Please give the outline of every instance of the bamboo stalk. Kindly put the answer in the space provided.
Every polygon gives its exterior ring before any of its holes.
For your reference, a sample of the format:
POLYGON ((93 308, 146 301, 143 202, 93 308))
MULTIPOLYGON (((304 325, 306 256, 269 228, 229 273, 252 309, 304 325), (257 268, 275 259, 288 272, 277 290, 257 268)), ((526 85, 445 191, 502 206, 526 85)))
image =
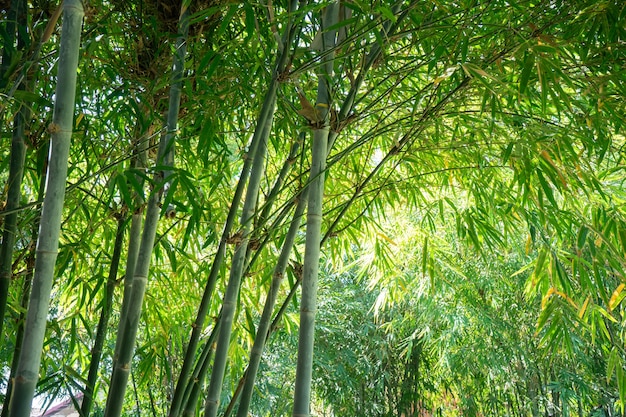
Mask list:
POLYGON ((35 270, 23 341, 10 409, 10 417, 29 417, 39 371, 55 265, 58 249, 62 213, 64 202, 70 144, 72 131, 78 61, 82 20, 84 13, 82 2, 78 0, 65 0, 63 7, 63 24, 59 54, 58 75, 53 121, 49 129, 52 135, 46 191, 43 205, 35 265, 35 270))
MULTIPOLYGON (((14 349, 9 380, 3 406, 1 417, 8 417, 14 382, 16 376, 19 363, 19 358, 23 341, 26 313, 27 313, 34 274, 36 251, 35 243, 38 238, 40 219, 40 211, 32 225, 31 234, 31 243, 29 246, 29 252, 25 260, 26 268, 26 272, 22 289, 21 302, 20 300, 21 311, 17 321, 16 344, 14 349)), ((49 145, 47 141, 38 151, 39 156, 44 162, 39 182, 38 197, 38 201, 42 200, 45 193, 45 187, 47 176, 47 170, 46 170, 49 153, 49 145)))
POLYGON ((277 263, 273 272, 271 285, 265 303, 261 318, 256 332, 256 336, 251 351, 248 368, 245 375, 245 381, 242 392, 240 404, 236 416, 239 417, 247 417, 253 392, 255 381, 265 344, 270 331, 270 327, 272 322, 272 316, 280 287, 283 280, 294 243, 301 224, 303 214, 307 204, 307 187, 300 196, 288 231, 283 244, 277 263))
POLYGON ((332 76, 334 55, 333 50, 335 45, 336 31, 331 29, 338 21, 339 6, 336 1, 327 6, 322 18, 321 26, 323 43, 322 52, 324 57, 321 72, 318 76, 318 91, 316 105, 316 109, 322 122, 313 128, 312 159, 309 184, 309 194, 303 274, 302 289, 300 308, 300 323, 293 411, 293 417, 308 417, 310 413, 310 402, 313 356, 315 318, 317 306, 317 283, 319 268, 322 213, 324 184, 329 134, 329 110, 331 103, 331 89, 329 83, 332 76))
POLYGON ((0 62, 0 90, 4 90, 8 83, 10 76, 11 65, 13 61, 13 55, 16 53, 14 43, 16 39, 16 32, 20 8, 24 7, 26 2, 23 0, 13 0, 11 2, 5 25, 5 30, 6 30, 3 44, 2 59, 0 62))
POLYGON ((94 400, 93 396, 98 375, 102 353, 113 305, 113 296, 115 288, 121 255, 126 223, 124 218, 120 213, 117 223, 116 235, 107 281, 105 288, 105 297, 98 324, 94 344, 91 350, 91 360, 84 391, 84 395, 80 410, 81 417, 89 417, 94 400))
MULTIPOLYGON (((34 251, 31 251, 26 261, 28 270, 23 282, 20 306, 22 311, 17 318, 16 344, 13 352, 13 356, 11 364, 11 368, 1 414, 0 417, 8 417, 14 382, 17 372, 17 368, 19 364, 19 358, 22 347, 24 332, 24 321, 26 314, 23 312, 27 311, 29 302, 29 295, 31 288, 34 271, 34 251)), ((36 228, 33 233, 36 237, 36 228)))
MULTIPOLYGON (((287 176, 293 167, 295 159, 305 139, 305 135, 303 132, 292 145, 289 153, 276 179, 272 188, 265 201, 257 222, 255 226, 256 231, 264 228, 268 221, 273 205, 283 188, 284 182, 287 176)), ((260 256, 264 248, 273 238, 267 233, 252 256, 246 262, 244 276, 250 270, 260 256)), ((274 230, 282 225, 282 221, 287 214, 291 209, 293 202, 288 202, 284 208, 275 220, 271 226, 266 229, 270 230, 274 230)), ((301 191, 298 201, 303 196, 301 191)))
MULTIPOLYGON (((118 354, 114 367, 104 415, 108 417, 120 417, 130 372, 144 296, 146 291, 151 258, 160 212, 160 203, 163 189, 153 191, 149 198, 143 232, 136 263, 133 269, 132 287, 127 311, 122 327, 121 338, 118 337, 119 350, 116 346, 118 354)), ((173 146, 173 142, 177 128, 185 56, 189 23, 189 13, 184 4, 181 12, 179 24, 179 34, 176 44, 176 49, 173 67, 167 123, 167 130, 160 140, 157 158, 157 163, 166 164, 166 158, 173 146)), ((165 171, 160 171, 155 174, 154 183, 159 184, 167 175, 165 171)))
POLYGON ((215 341, 219 332, 221 320, 221 316, 218 317, 210 335, 200 355, 197 363, 190 380, 185 389, 182 404, 184 407, 183 414, 190 417, 194 415, 195 411, 198 407, 198 400, 202 385, 208 371, 211 360, 215 350, 215 341))
MULTIPOLYGON (((285 68, 289 52, 285 46, 280 52, 277 58, 272 79, 264 100, 258 119, 257 124, 232 202, 222 234, 218 248, 216 252, 195 321, 192 326, 192 333, 186 349, 185 356, 172 401, 168 417, 178 417, 184 394, 195 359, 199 339, 204 327, 204 322, 209 310, 214 289, 216 285, 226 248, 226 244, 233 227, 243 192, 249 177, 258 148, 263 137, 267 138, 273 117, 278 86, 278 77, 285 68)), ((283 35, 283 45, 288 45, 292 43, 296 25, 292 16, 283 35)), ((291 0, 290 10, 295 11, 298 5, 297 0, 291 0)))
MULTIPOLYGON (((232 410, 237 395, 241 393, 241 400, 238 411, 237 417, 246 417, 248 412, 257 371, 267 336, 271 333, 270 325, 271 315, 276 300, 276 296, 285 270, 293 242, 289 237, 299 229, 300 218, 306 205, 307 189, 305 189, 298 201, 298 205, 289 231, 275 270, 261 320, 257 329, 256 336, 251 353, 250 362, 242 379, 245 382, 243 388, 236 391, 228 410, 232 410)), ((372 64, 380 55, 383 49, 376 43, 368 55, 364 69, 359 73, 358 82, 355 83, 348 96, 343 103, 339 117, 346 117, 353 107, 355 94, 372 64)), ((266 219, 270 206, 266 205, 260 218, 266 219)), ((339 132, 331 132, 328 143, 332 143, 337 136, 339 132)), ((273 191, 283 184, 279 181, 284 177, 279 174, 279 179, 273 191)), ((384 31, 389 31, 391 27, 391 22, 386 22, 384 31)), ((398 13, 400 2, 394 7, 394 13, 398 13)), ((285 169, 284 165, 281 175, 285 169)))
POLYGON ((265 169, 265 161, 269 131, 265 126, 273 117, 275 105, 275 91, 271 100, 272 108, 268 115, 268 120, 259 120, 258 126, 261 131, 259 144, 253 162, 241 216, 240 225, 241 240, 237 245, 234 254, 228 283, 222 306, 221 314, 222 318, 221 327, 218 338, 210 384, 209 385, 205 410, 205 417, 216 417, 222 388, 223 378, 226 366, 234 316, 250 237, 261 180, 265 169))
MULTIPOLYGON (((189 375, 192 369, 196 354, 198 344, 204 327, 204 323, 210 307, 213 292, 215 288, 223 259, 225 254, 227 241, 233 228, 240 201, 245 187, 252 163, 252 159, 247 158, 244 163, 240 177, 222 233, 218 248, 213 261, 207 282, 200 304, 196 318, 192 326, 192 333, 185 352, 185 356, 176 386, 169 413, 169 417, 177 417, 180 413, 180 409, 183 403, 186 389, 189 382, 189 375)), ((255 143, 251 143, 249 152, 255 152, 256 148, 255 143)))
MULTIPOLYGON (((116 336, 116 343, 113 358, 113 363, 115 364, 119 355, 119 350, 123 343, 123 325, 126 319, 131 298, 132 290, 133 277, 141 240, 143 206, 144 202, 143 197, 139 193, 134 193, 134 204, 129 235, 127 255, 125 268, 124 287, 122 303, 116 336)), ((136 150, 133 163, 134 168, 138 169, 145 168, 147 163, 146 158, 148 142, 145 138, 140 138, 135 145, 136 150)), ((137 175, 137 179, 143 190, 144 184, 144 178, 137 175)))
MULTIPOLYGON (((0 249, 0 337, 4 335, 3 325, 8 301, 8 296, 12 274, 12 262, 17 230, 17 223, 18 213, 16 209, 19 207, 26 150, 24 139, 24 133, 26 125, 30 120, 31 111, 29 106, 21 104, 15 117, 11 144, 9 174, 7 183, 8 187, 6 205, 3 211, 9 212, 4 220, 2 231, 2 241, 0 249)), ((21 26, 26 23, 25 0, 13 0, 11 10, 13 17, 9 17, 6 28, 9 35, 15 35, 16 24, 19 19, 21 26)), ((19 34, 17 48, 19 52, 26 47, 26 40, 19 34)), ((5 47, 3 54, 3 65, 10 57, 8 52, 9 48, 5 47)), ((26 90, 26 84, 23 80, 18 87, 18 90, 26 90)), ((0 74, 0 81, 5 74, 3 70, 0 74)))

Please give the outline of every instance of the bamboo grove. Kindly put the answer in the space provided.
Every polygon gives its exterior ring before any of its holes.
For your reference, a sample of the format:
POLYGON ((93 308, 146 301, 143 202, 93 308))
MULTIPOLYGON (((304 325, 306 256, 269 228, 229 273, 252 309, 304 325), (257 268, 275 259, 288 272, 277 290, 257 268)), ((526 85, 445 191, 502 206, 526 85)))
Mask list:
POLYGON ((82 415, 225 416, 400 415, 623 415, 626 398, 626 309, 626 195, 624 191, 624 123, 626 88, 626 7, 619 1, 390 1, 163 1, 2 0, 1 4, 0 118, 1 122, 0 303, 2 417, 27 417, 34 403, 69 396, 82 415))

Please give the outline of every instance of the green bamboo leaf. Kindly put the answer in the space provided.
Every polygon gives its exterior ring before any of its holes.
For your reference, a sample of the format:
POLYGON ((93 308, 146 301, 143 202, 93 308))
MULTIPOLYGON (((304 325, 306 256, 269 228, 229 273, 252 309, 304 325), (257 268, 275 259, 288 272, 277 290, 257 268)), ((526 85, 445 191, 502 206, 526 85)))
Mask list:
POLYGON ((549 94, 549 87, 547 77, 547 71, 544 70, 544 66, 541 61, 537 61, 536 64, 538 78, 540 83, 541 111, 545 114, 547 107, 547 98, 549 94))
POLYGON ((533 50, 539 52, 539 53, 543 53, 551 55, 557 53, 557 49, 554 47, 549 45, 543 44, 538 44, 533 47, 533 50))
POLYGON ((219 52, 211 50, 204 54, 201 60, 197 72, 204 74, 205 77, 209 78, 213 75, 215 71, 220 65, 222 61, 222 56, 219 52))
POLYGON ((133 206, 133 200, 128 188, 127 183, 127 177, 120 173, 115 176, 115 182, 122 198, 126 206, 131 207, 133 206))
POLYGON ((534 54, 530 53, 527 53, 524 60, 522 73, 521 74, 519 84, 519 91, 521 95, 523 95, 527 87, 533 68, 535 68, 535 63, 534 54))
POLYGON ((426 236, 424 240, 424 242, 422 250, 422 276, 426 278, 427 270, 427 266, 429 255, 430 257, 428 250, 428 236, 426 236))
POLYGON ((463 32, 463 34, 461 38, 461 44, 460 48, 461 52, 461 62, 465 62, 467 59, 468 52, 469 46, 469 36, 463 32))
POLYGON ((256 20, 254 11, 248 3, 244 2, 243 5, 245 16, 245 25, 248 39, 255 35, 256 29, 256 20))
POLYGON ((432 54, 432 58, 429 63, 428 68, 428 72, 431 72, 436 66, 438 64, 441 57, 445 51, 445 49, 443 46, 439 45, 433 50, 432 54))
POLYGON ((14 98, 25 103, 35 103, 43 107, 52 107, 52 103, 48 100, 33 92, 22 90, 16 90, 14 94, 14 98))
POLYGON ((231 23, 232 20, 239 8, 239 4, 232 4, 228 6, 228 10, 222 19, 219 27, 217 32, 217 36, 219 37, 223 36, 226 31, 231 23))
POLYGON ((560 288, 568 294, 571 288, 571 287, 568 273, 556 254, 552 253, 552 269, 553 275, 556 279, 556 281, 560 284, 560 288))
POLYGON ((538 180, 545 195, 553 206, 558 207, 557 203, 554 197, 553 191, 551 187, 546 180, 541 170, 537 169, 536 172, 538 180))
POLYGON ((179 183, 179 179, 178 175, 177 175, 170 179, 170 185, 164 198, 161 209, 161 216, 166 215, 171 208, 174 204, 174 197, 179 183))
POLYGON ((614 346, 609 353, 606 365, 607 368, 606 373, 607 382, 608 384, 613 376, 615 370, 619 363, 619 353, 616 347, 614 346))
POLYGON ((385 6, 380 6, 375 9, 375 12, 379 13, 387 19, 393 22, 394 22, 398 19, 397 18, 391 9, 385 6))
POLYGON ((623 414, 626 407, 626 372, 623 366, 624 366, 622 361, 616 366, 616 377, 618 386, 619 396, 620 400, 618 401, 618 405, 622 414, 623 414))
POLYGON ((504 150, 502 154, 502 160, 503 164, 506 164, 508 162, 514 148, 515 144, 514 142, 510 142, 504 150))

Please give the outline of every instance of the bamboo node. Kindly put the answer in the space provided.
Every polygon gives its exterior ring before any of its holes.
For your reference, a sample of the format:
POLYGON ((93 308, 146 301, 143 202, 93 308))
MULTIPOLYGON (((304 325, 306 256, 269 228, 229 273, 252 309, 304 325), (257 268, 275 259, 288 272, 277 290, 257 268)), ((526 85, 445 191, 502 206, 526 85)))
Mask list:
POLYGON ((61 132, 61 130, 62 130, 60 125, 53 122, 49 124, 48 128, 48 132, 51 134, 55 134, 61 132))
POLYGON ((168 205, 167 209, 165 214, 166 218, 170 219, 174 219, 176 216, 176 210, 173 205, 168 205))
POLYGON ((302 279, 303 277, 303 266, 301 263, 294 261, 293 261, 291 266, 294 274, 298 279, 302 279))
POLYGON ((253 251, 254 251, 258 250, 261 245, 260 239, 256 238, 255 239, 251 239, 249 243, 249 249, 253 251))
POLYGON ((233 244, 237 245, 241 243, 243 239, 243 231, 239 230, 241 231, 239 231, 227 238, 226 243, 229 244, 233 244))

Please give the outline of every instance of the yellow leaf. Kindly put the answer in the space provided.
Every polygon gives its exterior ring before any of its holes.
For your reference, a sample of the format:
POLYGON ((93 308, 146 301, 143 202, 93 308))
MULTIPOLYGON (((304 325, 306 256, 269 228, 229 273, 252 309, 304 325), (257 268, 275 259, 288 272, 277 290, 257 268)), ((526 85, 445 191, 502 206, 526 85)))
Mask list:
POLYGON ((552 294, 556 293, 557 291, 554 287, 550 287, 542 299, 541 306, 542 310, 546 308, 545 307, 549 298, 550 298, 552 294))
POLYGON ((398 246, 393 240, 384 234, 379 232, 377 232, 377 235, 388 242, 395 246, 398 246))
POLYGON ((525 247, 525 254, 528 256, 532 249, 532 238, 530 234, 529 234, 527 238, 526 244, 525 247))
POLYGON ((590 296, 588 296, 579 311, 578 316, 581 320, 585 313, 587 308, 590 301, 590 296))
POLYGON ((75 127, 79 127, 78 126, 83 119, 84 117, 84 113, 80 112, 82 113, 79 113, 77 117, 76 116, 75 127))
POLYGON ((620 297, 620 295, 626 285, 622 282, 615 290, 610 298, 608 308, 609 306, 609 311, 612 311, 621 301, 624 297, 620 297))
POLYGON ((301 109, 296 112, 305 117, 309 122, 316 123, 320 121, 320 114, 302 93, 298 92, 299 102, 300 100, 301 109))

